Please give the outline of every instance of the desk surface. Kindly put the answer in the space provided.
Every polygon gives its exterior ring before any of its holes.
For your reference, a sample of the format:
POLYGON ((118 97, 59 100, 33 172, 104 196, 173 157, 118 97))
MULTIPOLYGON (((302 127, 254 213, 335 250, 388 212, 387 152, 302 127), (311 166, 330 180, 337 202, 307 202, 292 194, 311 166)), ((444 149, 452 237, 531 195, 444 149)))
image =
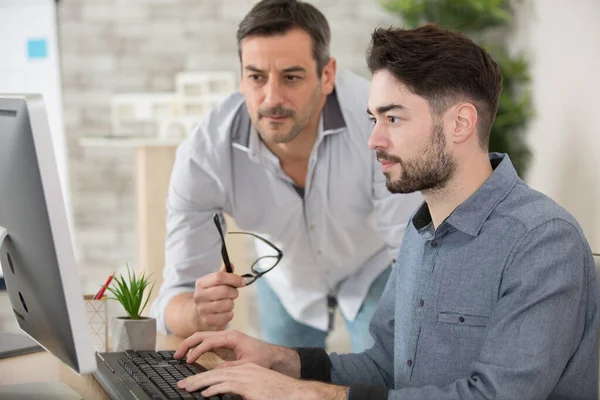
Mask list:
MULTIPOLYGON (((0 384, 13 384, 35 382, 41 382, 60 381, 65 383, 86 400, 104 400, 109 398, 98 382, 90 375, 79 375, 67 367, 57 358, 45 351, 0 360, 0 384)), ((183 338, 178 337, 158 335, 157 340, 157 350, 175 350, 183 338)), ((212 368, 221 361, 215 354, 209 353, 200 358, 199 363, 208 369, 212 368)))

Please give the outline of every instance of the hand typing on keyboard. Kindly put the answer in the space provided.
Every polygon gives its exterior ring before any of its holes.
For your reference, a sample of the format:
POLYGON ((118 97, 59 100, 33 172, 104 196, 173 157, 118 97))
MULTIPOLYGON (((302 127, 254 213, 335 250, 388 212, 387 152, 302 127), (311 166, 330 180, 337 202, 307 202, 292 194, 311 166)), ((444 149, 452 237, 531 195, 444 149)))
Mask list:
MULTIPOLYGON (((203 354, 209 351, 213 351, 226 361, 226 362, 219 367, 230 367, 240 365, 247 363, 253 363, 268 369, 272 369, 274 361, 277 361, 277 354, 287 352, 293 356, 295 352, 279 346, 274 346, 235 331, 213 332, 198 332, 183 341, 176 352, 174 353, 174 357, 180 359, 186 356, 189 363, 193 363, 203 354)), ((300 377, 300 370, 298 367, 298 371, 290 371, 289 375, 293 377, 300 377)), ((287 373, 285 370, 280 372, 287 373)))
POLYGON ((301 365, 298 353, 294 350, 269 344, 235 331, 224 331, 222 332, 199 332, 184 340, 174 355, 177 360, 186 357, 187 363, 193 363, 203 354, 210 351, 220 350, 218 354, 223 354, 223 350, 227 350, 229 357, 213 370, 187 377, 178 382, 178 387, 191 392, 201 389, 200 393, 205 397, 213 396, 224 393, 234 393, 240 395, 246 400, 280 399, 293 400, 321 399, 346 400, 348 388, 317 382, 300 380, 301 365))

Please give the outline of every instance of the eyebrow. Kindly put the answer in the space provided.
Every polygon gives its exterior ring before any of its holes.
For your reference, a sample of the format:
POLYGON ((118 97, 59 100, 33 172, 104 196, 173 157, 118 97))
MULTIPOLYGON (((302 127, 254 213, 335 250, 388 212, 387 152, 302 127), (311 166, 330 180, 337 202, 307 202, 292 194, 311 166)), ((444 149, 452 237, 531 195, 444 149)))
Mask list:
MULTIPOLYGON (((299 65, 295 65, 284 69, 282 72, 284 73, 297 72, 306 72, 305 68, 299 65)), ((265 71, 252 65, 246 65, 245 69, 250 71, 260 73, 264 73, 265 71)))
MULTIPOLYGON (((399 104, 388 104, 388 105, 377 107, 376 111, 378 115, 379 114, 382 114, 389 111, 394 110, 407 110, 407 108, 399 104)), ((367 112, 370 116, 374 114, 368 109, 367 108, 367 112)))

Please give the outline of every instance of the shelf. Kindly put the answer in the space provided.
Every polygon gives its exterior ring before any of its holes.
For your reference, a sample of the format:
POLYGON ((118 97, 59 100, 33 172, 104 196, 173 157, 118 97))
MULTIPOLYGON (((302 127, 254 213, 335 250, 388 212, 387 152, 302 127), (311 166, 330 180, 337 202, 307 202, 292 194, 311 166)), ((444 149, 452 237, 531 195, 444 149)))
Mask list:
POLYGON ((87 137, 84 137, 79 140, 80 145, 84 147, 113 147, 123 148, 146 147, 176 147, 183 142, 184 139, 166 139, 154 138, 107 136, 91 136, 87 137))

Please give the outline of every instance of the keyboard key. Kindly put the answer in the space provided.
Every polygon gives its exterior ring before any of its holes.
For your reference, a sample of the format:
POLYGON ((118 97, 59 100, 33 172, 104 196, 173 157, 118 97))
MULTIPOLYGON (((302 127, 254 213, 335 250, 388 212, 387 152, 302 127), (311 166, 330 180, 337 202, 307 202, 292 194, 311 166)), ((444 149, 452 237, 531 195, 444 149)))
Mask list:
POLYGON ((125 354, 129 359, 133 359, 131 358, 138 356, 137 352, 132 350, 127 350, 126 349, 125 354))
POLYGON ((193 399, 194 397, 188 392, 184 390, 180 389, 176 392, 184 399, 193 399))

